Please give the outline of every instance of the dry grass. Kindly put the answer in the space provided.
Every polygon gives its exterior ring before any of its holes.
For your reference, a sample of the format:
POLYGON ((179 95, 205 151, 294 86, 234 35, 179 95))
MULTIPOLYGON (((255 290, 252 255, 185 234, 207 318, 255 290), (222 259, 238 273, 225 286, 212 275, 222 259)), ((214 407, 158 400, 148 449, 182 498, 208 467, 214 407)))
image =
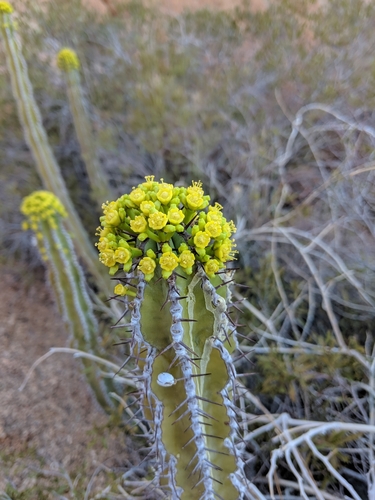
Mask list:
MULTIPOLYGON (((30 67, 48 131, 78 207, 94 233, 95 216, 89 213, 85 177, 64 96, 62 80, 53 66, 37 59, 32 39, 53 55, 76 29, 74 43, 83 59, 83 75, 102 164, 119 193, 126 191, 144 175, 152 173, 172 181, 190 182, 190 178, 201 178, 213 198, 223 204, 226 214, 237 222, 240 255, 238 281, 247 287, 234 291, 241 309, 240 354, 236 362, 239 374, 239 404, 244 440, 239 443, 254 499, 372 499, 375 494, 374 433, 375 429, 374 254, 374 153, 375 133, 373 88, 374 84, 372 6, 361 2, 333 2, 329 16, 305 18, 303 10, 284 0, 279 8, 259 14, 177 14, 183 3, 159 3, 174 16, 170 18, 139 10, 126 11, 122 22, 65 15, 40 19, 43 34, 23 31, 29 61, 39 61, 30 67)), ((18 289, 13 275, 5 273, 8 292, 1 303, 6 316, 14 310, 4 334, 5 399, 2 410, 14 428, 13 436, 29 436, 33 425, 21 419, 51 397, 54 406, 62 393, 78 417, 85 411, 77 407, 86 389, 72 378, 80 391, 72 395, 53 370, 67 358, 56 355, 56 365, 41 364, 26 387, 30 395, 13 396, 29 365, 56 343, 51 327, 46 338, 38 307, 46 313, 46 322, 54 320, 41 284, 31 295, 18 289), (39 371, 52 385, 37 387, 39 371), (15 403, 24 410, 11 422, 15 403), (16 326, 23 313, 27 319, 23 329, 16 326), (29 340, 32 329, 38 344, 29 340)), ((13 108, 7 110, 2 155, 14 170, 3 169, 2 198, 11 209, 9 214, 1 213, 6 245, 26 260, 31 255, 27 242, 19 230, 18 201, 35 180, 30 173, 31 158, 25 150, 13 108)), ((58 418, 55 412, 35 414, 38 421, 31 438, 20 441, 26 454, 46 440, 43 423, 58 418)), ((114 485, 125 489, 122 498, 139 486, 133 476, 123 482, 118 475, 114 485)), ((9 88, 2 86, 1 102, 11 103, 9 88)), ((84 397, 85 408, 96 418, 91 399, 84 397)), ((56 445, 48 452, 45 444, 46 462, 53 462, 56 445)), ((106 461, 105 453, 97 460, 106 461)))

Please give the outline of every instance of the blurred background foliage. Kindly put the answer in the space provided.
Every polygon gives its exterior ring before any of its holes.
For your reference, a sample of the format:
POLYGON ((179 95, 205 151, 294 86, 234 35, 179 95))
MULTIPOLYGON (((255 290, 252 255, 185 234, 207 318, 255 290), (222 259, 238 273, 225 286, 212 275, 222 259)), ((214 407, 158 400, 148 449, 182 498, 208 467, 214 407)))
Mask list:
MULTIPOLYGON (((48 135, 72 197, 92 239, 98 222, 98 211, 92 202, 66 96, 64 80, 56 66, 56 55, 63 45, 73 47, 82 62, 81 76, 102 167, 119 196, 151 173, 168 182, 190 184, 191 179, 201 179, 211 198, 223 204, 226 217, 237 222, 239 255, 237 281, 248 288, 240 289, 243 296, 273 324, 277 336, 254 311, 242 306, 240 340, 246 356, 237 365, 253 373, 244 380, 272 414, 287 412, 295 418, 369 423, 369 396, 361 384, 370 383, 368 370, 349 351, 370 355, 374 348, 374 216, 375 60, 373 56, 375 3, 361 0, 328 0, 322 7, 313 1, 276 0, 266 11, 253 13, 247 4, 229 11, 189 10, 177 16, 163 15, 137 1, 118 3, 115 16, 102 16, 84 8, 79 0, 42 4, 25 0, 17 21, 30 76, 48 135), (341 353, 323 295, 328 293, 332 310, 349 352, 341 353), (288 152, 292 123, 301 107, 320 102, 302 115, 296 135, 288 152), (312 266, 301 249, 310 245, 312 266)), ((0 42, 0 201, 1 261, 25 261, 37 270, 38 258, 28 234, 21 231, 20 199, 41 186, 18 119, 5 64, 4 48, 0 42)), ((365 456, 341 451, 362 444, 361 440, 340 432, 320 437, 319 450, 334 450, 334 465, 366 499, 365 475, 369 465, 365 456)), ((264 475, 273 445, 265 434, 249 443, 249 476, 255 480, 264 475)), ((344 489, 332 476, 325 474, 307 447, 303 458, 323 489, 342 493, 344 489)), ((294 477, 283 463, 286 480, 294 477)), ((259 415, 259 408, 249 406, 248 411, 259 415)))

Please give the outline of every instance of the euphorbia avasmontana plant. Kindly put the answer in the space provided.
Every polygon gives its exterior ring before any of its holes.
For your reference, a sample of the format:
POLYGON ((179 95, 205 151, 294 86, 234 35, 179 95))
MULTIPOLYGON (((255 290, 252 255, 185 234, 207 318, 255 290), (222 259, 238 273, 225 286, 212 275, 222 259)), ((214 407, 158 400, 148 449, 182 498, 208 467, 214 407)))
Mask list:
POLYGON ((210 205, 199 181, 187 188, 156 181, 150 175, 145 181, 115 201, 104 204, 98 243, 100 261, 109 268, 109 273, 118 280, 114 293, 125 298, 131 311, 132 348, 143 375, 143 410, 153 429, 154 443, 159 465, 158 474, 160 485, 169 488, 171 498, 186 500, 238 499, 245 493, 240 459, 237 455, 234 441, 238 428, 235 411, 232 400, 235 371, 231 357, 236 345, 233 325, 227 312, 231 299, 227 283, 232 278, 232 271, 226 266, 236 256, 232 236, 236 229, 232 221, 228 222, 223 215, 220 204, 210 205))
MULTIPOLYGON (((104 357, 104 353, 100 341, 97 324, 84 275, 75 253, 72 240, 64 225, 63 221, 67 216, 67 212, 58 198, 51 192, 40 190, 32 193, 23 199, 21 210, 26 219, 23 224, 23 229, 30 229, 34 232, 38 248, 47 270, 49 283, 51 287, 60 313, 65 321, 68 330, 72 338, 72 345, 77 348, 88 353, 104 357)), ((97 364, 90 359, 83 358, 82 362, 85 368, 86 377, 94 392, 98 402, 110 414, 116 406, 110 394, 116 392, 116 381, 102 373, 97 364)))

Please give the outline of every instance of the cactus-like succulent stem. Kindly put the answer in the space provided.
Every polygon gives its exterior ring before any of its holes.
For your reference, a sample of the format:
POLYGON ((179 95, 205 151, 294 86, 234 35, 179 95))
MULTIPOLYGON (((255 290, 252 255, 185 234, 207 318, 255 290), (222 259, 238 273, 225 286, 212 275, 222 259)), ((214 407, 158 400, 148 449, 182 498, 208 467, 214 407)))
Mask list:
POLYGON ((184 388, 186 398, 182 405, 187 406, 191 423, 183 432, 191 431, 193 434, 184 445, 181 446, 181 451, 194 442, 196 449, 195 455, 195 460, 186 464, 187 470, 196 462, 195 466, 189 473, 187 480, 195 476, 199 473, 200 478, 193 486, 194 478, 191 489, 198 488, 202 482, 204 489, 201 499, 204 500, 214 497, 214 479, 211 475, 211 466, 205 451, 207 432, 207 424, 200 422, 200 409, 198 395, 199 387, 196 387, 196 383, 193 379, 194 364, 191 362, 189 349, 183 346, 183 341, 185 332, 180 320, 183 312, 183 308, 180 301, 175 299, 179 294, 175 285, 174 280, 170 280, 170 292, 169 296, 171 304, 170 311, 172 319, 171 331, 171 335, 174 342, 174 351, 183 376, 184 388))
POLYGON ((97 203, 99 207, 105 202, 113 197, 108 181, 100 166, 96 152, 95 142, 85 107, 84 102, 83 94, 80 81, 79 68, 80 66, 78 57, 74 51, 70 49, 64 48, 59 53, 57 57, 57 61, 59 68, 63 71, 67 87, 67 92, 71 111, 76 132, 92 190, 92 199, 97 203))
POLYGON ((137 296, 133 302, 131 325, 133 329, 134 347, 139 366, 143 372, 144 392, 143 399, 144 415, 152 424, 154 435, 154 448, 159 464, 157 475, 160 485, 169 487, 173 499, 192 500, 206 500, 214 498, 238 499, 240 482, 235 479, 241 462, 236 459, 234 440, 238 429, 235 410, 230 395, 230 384, 234 382, 235 372, 229 351, 235 349, 235 338, 230 346, 225 332, 228 327, 225 299, 219 294, 201 269, 193 277, 172 275, 166 280, 158 280, 148 285, 140 275, 137 289, 137 296), (202 301, 205 310, 201 315, 205 322, 193 321, 198 309, 202 309, 202 301), (165 297, 170 304, 169 308, 161 306, 166 302, 165 297))
MULTIPOLYGON (((93 312, 93 307, 87 291, 84 275, 76 257, 72 241, 62 222, 62 217, 67 214, 58 199, 51 193, 44 191, 36 191, 24 199, 21 208, 22 213, 27 217, 28 221, 25 225, 25 229, 31 228, 35 232, 39 250, 47 268, 49 280, 59 309, 70 331, 75 347, 86 352, 102 355, 98 339, 98 325, 93 312)), ((83 358, 82 362, 85 368, 86 376, 92 388, 99 403, 106 411, 111 412, 115 406, 108 394, 116 390, 112 379, 108 378, 103 379, 101 372, 97 364, 88 359, 83 358)))
POLYGON ((41 115, 33 94, 32 86, 29 79, 26 62, 23 56, 21 44, 16 32, 11 13, 2 9, 0 13, 0 31, 2 32, 5 48, 7 64, 11 78, 12 88, 27 143, 34 157, 39 175, 46 189, 52 192, 61 199, 69 215, 69 227, 74 236, 76 243, 76 247, 91 272, 96 279, 103 292, 109 293, 109 283, 97 262, 96 256, 88 237, 70 198, 58 165, 48 142, 48 138, 42 123, 41 115))

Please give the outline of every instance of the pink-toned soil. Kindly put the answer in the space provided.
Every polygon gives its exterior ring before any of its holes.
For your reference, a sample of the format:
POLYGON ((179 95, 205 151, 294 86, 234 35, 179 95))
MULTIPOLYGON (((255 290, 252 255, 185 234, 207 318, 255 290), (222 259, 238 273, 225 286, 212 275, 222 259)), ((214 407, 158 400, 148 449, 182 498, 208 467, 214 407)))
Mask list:
MULTIPOLYGON (((145 0, 146 4, 159 7, 164 12, 172 14, 177 14, 186 9, 192 9, 192 10, 201 8, 218 9, 230 9, 242 4, 242 0, 145 0)), ((85 4, 98 10, 101 12, 106 12, 109 10, 114 9, 119 0, 85 0, 85 4)), ((254 10, 263 9, 268 5, 269 0, 251 0, 250 5, 254 10)))
MULTIPOLYGON (((98 406, 81 373, 80 362, 65 354, 55 354, 38 366, 22 393, 18 390, 31 364, 52 347, 67 346, 69 339, 52 301, 50 292, 42 277, 33 283, 28 283, 24 276, 1 267, 0 272, 0 444, 0 494, 10 483, 19 491, 31 489, 32 493, 27 499, 37 499, 44 484, 49 483, 56 473, 68 474, 73 482, 80 473, 85 482, 102 463, 108 467, 123 467, 131 453, 123 435, 117 431, 111 431, 107 429, 108 418, 98 406), (35 473, 43 469, 47 475, 46 479, 35 473)), ((102 474, 96 481, 106 481, 102 474)), ((93 490, 99 485, 94 481, 93 490)))

